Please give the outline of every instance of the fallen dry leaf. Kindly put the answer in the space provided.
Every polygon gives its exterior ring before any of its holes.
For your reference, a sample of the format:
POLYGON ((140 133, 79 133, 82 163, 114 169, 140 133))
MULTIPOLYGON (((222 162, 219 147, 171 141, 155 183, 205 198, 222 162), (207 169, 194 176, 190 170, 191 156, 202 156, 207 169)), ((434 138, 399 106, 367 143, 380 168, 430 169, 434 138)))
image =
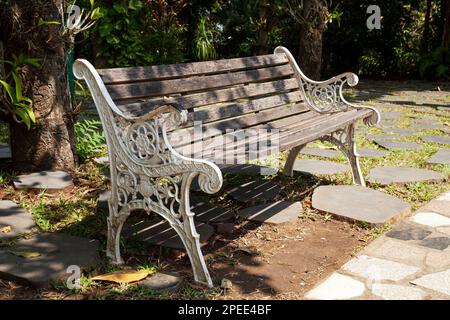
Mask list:
POLYGON ((41 256, 41 253, 37 252, 29 251, 8 251, 12 254, 21 257, 29 259, 29 258, 33 258, 41 256))
POLYGON ((0 230, 2 233, 8 233, 12 231, 12 230, 11 226, 4 226, 6 227, 2 227, 0 230))
POLYGON ((130 283, 138 281, 146 278, 149 274, 149 272, 144 270, 138 270, 140 271, 132 270, 120 270, 122 271, 118 271, 97 276, 96 276, 90 279, 96 281, 105 281, 119 283, 130 283))

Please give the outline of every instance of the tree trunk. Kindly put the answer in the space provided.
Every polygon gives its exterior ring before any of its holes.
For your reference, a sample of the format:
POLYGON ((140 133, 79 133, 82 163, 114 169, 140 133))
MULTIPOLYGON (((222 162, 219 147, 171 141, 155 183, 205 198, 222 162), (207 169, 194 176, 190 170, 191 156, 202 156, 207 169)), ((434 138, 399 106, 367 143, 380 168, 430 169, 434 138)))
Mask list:
POLYGON ((320 80, 322 48, 322 35, 325 29, 326 25, 328 11, 326 1, 320 0, 303 0, 303 6, 302 21, 300 25, 299 56, 297 60, 301 69, 306 75, 314 80, 320 80))
POLYGON ((259 0, 259 24, 256 49, 256 54, 260 55, 267 54, 269 50, 268 46, 269 24, 269 16, 270 4, 268 0, 259 0))
POLYGON ((444 47, 449 47, 450 45, 450 0, 441 0, 446 4, 441 7, 445 10, 440 14, 442 14, 444 18, 443 31, 442 36, 442 40, 441 45, 444 47))
POLYGON ((53 169, 65 169, 70 168, 75 164, 76 158, 74 154, 74 132, 66 65, 66 47, 61 35, 62 25, 37 25, 39 18, 48 21, 56 21, 61 22, 66 4, 65 0, 11 0, 8 9, 7 31, 4 35, 7 59, 14 54, 18 55, 22 53, 27 56, 41 59, 41 67, 25 67, 22 75, 24 80, 24 95, 32 99, 36 122, 29 131, 23 124, 11 122, 10 131, 13 168, 19 171, 33 171, 53 169))
POLYGON ((421 50, 423 53, 428 51, 428 47, 429 33, 430 26, 431 8, 432 0, 427 0, 426 7, 425 18, 421 43, 421 50))

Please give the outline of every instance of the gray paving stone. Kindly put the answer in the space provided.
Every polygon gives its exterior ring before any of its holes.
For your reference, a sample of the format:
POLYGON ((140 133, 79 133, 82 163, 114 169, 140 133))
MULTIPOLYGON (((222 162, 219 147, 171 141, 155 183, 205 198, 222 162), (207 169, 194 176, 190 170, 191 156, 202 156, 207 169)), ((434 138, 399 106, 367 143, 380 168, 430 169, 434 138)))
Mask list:
POLYGON ((296 171, 308 173, 314 175, 329 175, 342 173, 350 170, 349 166, 340 163, 320 160, 312 159, 297 159, 294 164, 294 170, 296 171))
POLYGON ((412 128, 418 130, 439 130, 443 129, 443 126, 439 124, 433 123, 435 124, 427 123, 414 123, 409 126, 412 128))
POLYGON ((421 137, 421 139, 426 142, 444 144, 450 144, 450 137, 441 136, 437 135, 428 135, 421 137))
POLYGON ((365 138, 369 140, 380 140, 387 141, 396 140, 402 138, 402 137, 396 134, 369 134, 364 137, 365 138))
POLYGON ((432 237, 424 239, 420 243, 419 241, 419 245, 430 248, 440 250, 445 250, 450 244, 450 238, 446 237, 432 237))
POLYGON ((422 228, 416 227, 412 227, 402 226, 398 228, 390 231, 385 235, 388 237, 407 241, 408 240, 421 240, 425 238, 433 232, 430 231, 422 228))
POLYGON ((218 165, 221 170, 223 174, 232 174, 251 175, 255 174, 268 175, 273 175, 277 174, 278 170, 277 169, 272 167, 253 164, 235 164, 231 165, 218 165))
POLYGON ((278 201, 274 203, 264 204, 243 209, 238 211, 238 216, 245 218, 251 221, 254 221, 272 224, 279 224, 291 221, 295 221, 303 210, 302 206, 299 202, 283 201, 278 201))
POLYGON ((440 149, 432 156, 427 160, 427 163, 434 164, 450 164, 450 149, 440 149))
POLYGON ((72 178, 67 172, 61 171, 42 171, 38 172, 24 175, 20 175, 13 181, 15 189, 45 189, 50 191, 53 190, 61 190, 73 186, 72 178))
POLYGON ((436 182, 445 180, 445 177, 441 173, 425 169, 412 168, 389 166, 379 167, 374 168, 367 174, 366 179, 369 182, 373 183, 377 183, 381 185, 386 185, 394 183, 397 184, 403 184, 415 182, 436 182))
POLYGON ((208 203, 207 200, 195 197, 191 197, 191 211, 195 213, 195 220, 202 222, 221 222, 233 219, 234 217, 233 210, 226 208, 222 207, 218 205, 208 203))
POLYGON ((65 280, 72 274, 67 272, 67 268, 73 264, 82 268, 95 264, 99 262, 98 247, 98 241, 82 238, 60 233, 40 233, 29 239, 21 239, 14 245, 6 248, 0 251, 0 278, 26 285, 36 287, 43 287, 47 286, 54 280, 65 280), (18 252, 37 252, 42 255, 32 258, 24 258, 13 254, 9 251, 18 252))
POLYGON ((372 292, 373 294, 382 298, 386 300, 422 300, 425 294, 421 289, 410 286, 405 286, 393 284, 387 284, 375 283, 372 287, 372 292))
POLYGON ((305 296, 305 298, 313 300, 343 300, 355 298, 362 296, 365 291, 365 284, 351 277, 337 273, 335 272, 323 282, 313 289, 308 292, 305 296))
POLYGON ((401 112, 391 111, 385 111, 381 113, 381 118, 384 119, 393 119, 395 120, 400 119, 404 116, 403 115, 401 112))
POLYGON ((305 148, 299 153, 307 155, 323 157, 328 158, 334 158, 339 157, 339 156, 341 153, 339 151, 331 149, 313 148, 305 148))
POLYGON ((376 190, 359 186, 321 186, 315 189, 312 198, 312 206, 317 209, 344 217, 373 224, 382 224, 392 219, 397 216, 406 214, 410 212, 410 205, 406 202, 376 190))
POLYGON ((373 242, 368 246, 365 249, 364 253, 368 255, 386 259, 403 263, 410 265, 422 267, 422 263, 428 251, 424 248, 412 245, 408 242, 390 239, 383 238, 381 239, 384 241, 373 242))
POLYGON ((411 136, 415 134, 416 134, 416 132, 412 130, 399 128, 383 128, 384 131, 391 134, 396 134, 404 136, 411 136))
POLYGON ((419 268, 388 260, 372 257, 365 255, 361 255, 354 258, 345 264, 342 269, 353 274, 372 280, 387 280, 398 281, 414 274, 420 270, 419 268))
MULTIPOLYGON (((378 123, 378 125, 381 127, 392 127, 397 125, 399 123, 392 121, 383 121, 383 120, 378 123)), ((383 119, 383 116, 382 117, 383 119)))
POLYGON ((412 283, 444 294, 445 294, 450 296, 450 269, 440 272, 428 274, 421 277, 410 282, 412 283))
POLYGON ((183 280, 178 274, 172 273, 162 272, 158 272, 143 280, 138 282, 137 285, 153 291, 157 293, 162 293, 160 292, 168 291, 172 292, 177 290, 180 286, 183 280))
MULTIPOLYGON (((145 219, 135 222, 128 222, 124 225, 123 234, 125 236, 135 236, 138 240, 152 244, 175 249, 184 250, 185 248, 182 241, 174 229, 170 225, 167 221, 154 221, 145 219)), ((201 244, 205 244, 210 237, 214 234, 214 228, 207 224, 199 222, 194 223, 197 231, 200 235, 200 240, 201 244)))
POLYGON ((380 150, 367 148, 357 148, 357 152, 361 157, 372 158, 381 157, 389 154, 389 152, 384 150, 380 150))
POLYGON ((23 233, 29 232, 32 228, 36 226, 33 218, 31 213, 28 212, 13 202, 8 200, 0 200, 0 240, 11 238, 23 233), (11 231, 9 232, 2 232, 3 227, 10 227, 11 231))
POLYGON ((232 187, 226 191, 231 197, 238 201, 246 203, 251 203, 273 201, 279 194, 281 190, 279 186, 268 180, 257 180, 248 182, 236 187, 232 187))
POLYGON ((421 146, 420 144, 413 142, 404 142, 392 141, 374 140, 375 143, 384 148, 391 150, 415 150, 420 148, 421 146))

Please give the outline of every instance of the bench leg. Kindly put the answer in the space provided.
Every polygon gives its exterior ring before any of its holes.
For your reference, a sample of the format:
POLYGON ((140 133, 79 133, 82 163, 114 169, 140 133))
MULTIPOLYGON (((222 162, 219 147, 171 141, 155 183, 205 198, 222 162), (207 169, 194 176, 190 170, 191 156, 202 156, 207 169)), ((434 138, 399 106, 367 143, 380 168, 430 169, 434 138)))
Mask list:
POLYGON ((336 145, 339 149, 339 150, 345 154, 348 160, 351 167, 352 173, 353 183, 357 185, 365 186, 365 182, 361 170, 359 163, 358 157, 359 157, 356 151, 356 145, 354 137, 354 124, 352 124, 347 126, 343 129, 338 130, 329 135, 322 138, 322 140, 326 140, 336 145))
POLYGON ((123 225, 131 212, 126 208, 122 208, 119 212, 116 206, 109 204, 109 216, 107 219, 108 230, 107 245, 107 250, 106 254, 113 264, 122 264, 123 262, 120 252, 120 237, 123 225))
POLYGON ((291 177, 293 176, 293 169, 294 163, 299 153, 305 146, 305 144, 303 145, 297 146, 293 148, 289 151, 288 157, 285 164, 283 172, 284 175, 291 177))

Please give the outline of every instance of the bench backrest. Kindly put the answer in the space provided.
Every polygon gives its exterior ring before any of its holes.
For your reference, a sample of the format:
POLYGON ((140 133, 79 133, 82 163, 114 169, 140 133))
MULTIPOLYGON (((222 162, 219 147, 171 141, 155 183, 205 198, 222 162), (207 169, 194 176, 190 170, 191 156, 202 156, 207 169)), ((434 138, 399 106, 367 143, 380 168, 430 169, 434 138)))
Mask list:
POLYGON ((283 54, 270 54, 268 55, 212 61, 143 67, 101 69, 97 70, 108 90, 113 100, 124 110, 137 114, 142 113, 160 102, 177 102, 189 110, 188 125, 192 126, 194 121, 201 121, 209 127, 221 130, 243 128, 277 119, 308 110, 305 106, 299 104, 302 100, 301 92, 297 79, 287 57, 283 54))

